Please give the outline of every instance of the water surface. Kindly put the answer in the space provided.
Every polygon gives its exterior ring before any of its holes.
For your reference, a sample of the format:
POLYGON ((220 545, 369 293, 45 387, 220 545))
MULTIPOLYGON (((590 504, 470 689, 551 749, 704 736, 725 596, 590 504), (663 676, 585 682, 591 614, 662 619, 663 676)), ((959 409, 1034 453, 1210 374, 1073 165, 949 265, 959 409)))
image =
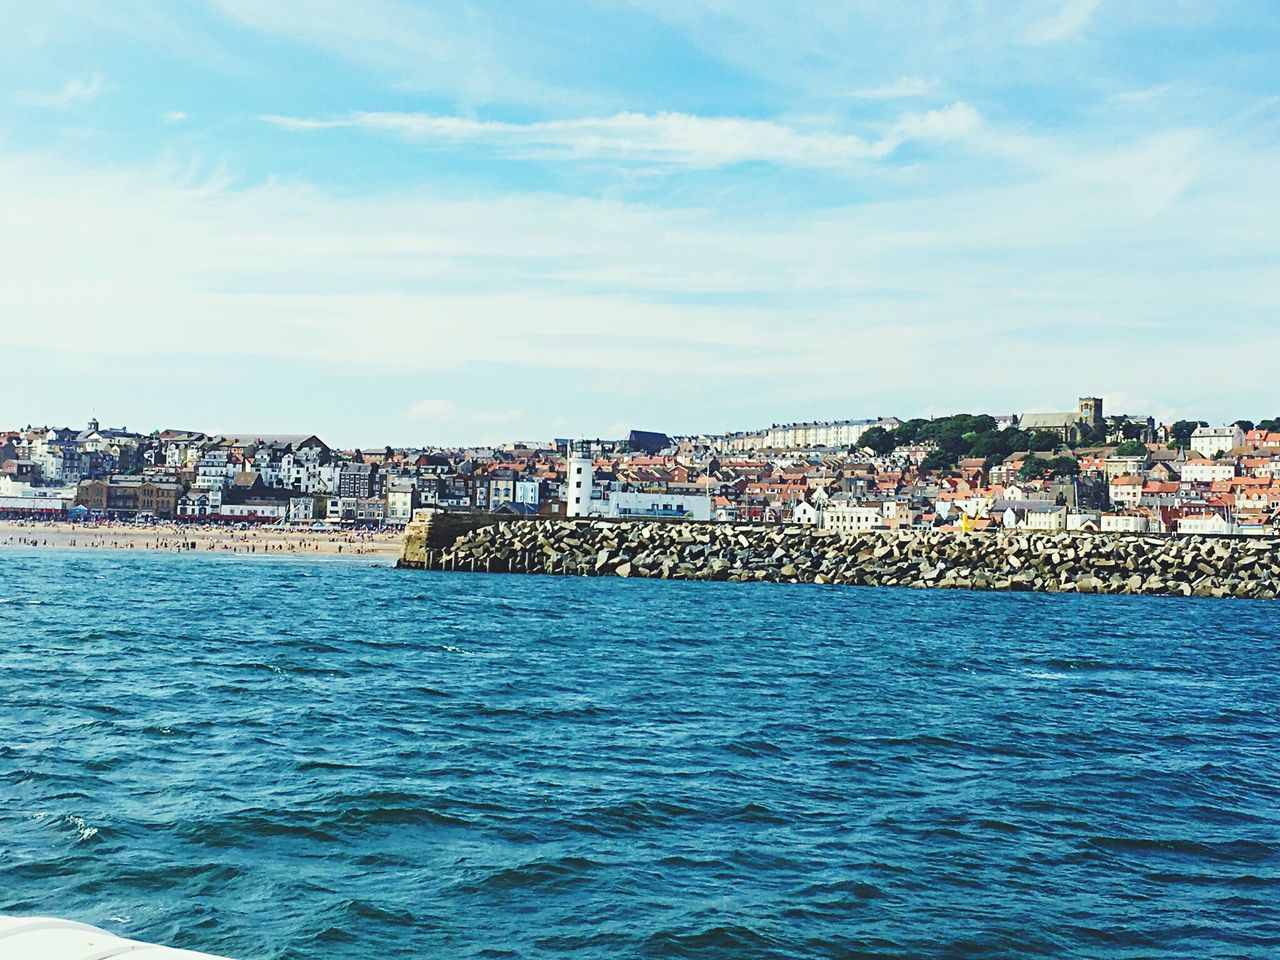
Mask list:
POLYGON ((99 553, 0 554, 0 912, 66 915, 130 935, 243 958, 500 957, 1255 957, 1280 955, 1280 610, 1274 603, 408 573, 359 562, 99 553))

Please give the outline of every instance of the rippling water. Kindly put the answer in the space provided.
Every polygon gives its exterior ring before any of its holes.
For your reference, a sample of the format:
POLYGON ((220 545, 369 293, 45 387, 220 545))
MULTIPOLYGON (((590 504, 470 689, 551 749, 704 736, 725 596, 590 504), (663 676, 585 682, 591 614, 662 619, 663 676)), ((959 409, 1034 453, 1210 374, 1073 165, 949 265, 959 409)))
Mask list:
POLYGON ((1280 955, 1280 606, 1264 603, 405 573, 352 561, 0 553, 0 912, 57 914, 96 923, 122 934, 249 958, 492 957, 1255 957, 1280 955))

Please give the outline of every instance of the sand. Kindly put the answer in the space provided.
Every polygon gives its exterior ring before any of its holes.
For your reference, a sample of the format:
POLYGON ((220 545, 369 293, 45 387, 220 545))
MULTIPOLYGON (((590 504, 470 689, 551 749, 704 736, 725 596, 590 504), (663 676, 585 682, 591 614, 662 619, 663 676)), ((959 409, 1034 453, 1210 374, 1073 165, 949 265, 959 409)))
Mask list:
POLYGON ((256 555, 329 556, 336 555, 399 558, 404 536, 398 532, 312 531, 262 527, 240 530, 225 526, 182 524, 133 525, 120 523, 78 524, 68 522, 0 521, 0 549, 13 548, 158 550, 172 552, 217 552, 256 555))

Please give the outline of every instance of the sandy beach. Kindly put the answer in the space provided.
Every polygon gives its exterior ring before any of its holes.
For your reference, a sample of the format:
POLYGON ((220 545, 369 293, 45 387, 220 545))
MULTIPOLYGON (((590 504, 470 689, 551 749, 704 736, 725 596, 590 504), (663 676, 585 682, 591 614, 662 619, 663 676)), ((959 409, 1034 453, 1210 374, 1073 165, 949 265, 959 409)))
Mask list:
POLYGON ((174 552, 219 552, 256 555, 371 556, 398 558, 404 537, 398 532, 313 531, 261 527, 243 530, 223 526, 160 524, 149 526, 115 523, 81 524, 66 522, 0 521, 0 549, 16 548, 156 550, 174 552))

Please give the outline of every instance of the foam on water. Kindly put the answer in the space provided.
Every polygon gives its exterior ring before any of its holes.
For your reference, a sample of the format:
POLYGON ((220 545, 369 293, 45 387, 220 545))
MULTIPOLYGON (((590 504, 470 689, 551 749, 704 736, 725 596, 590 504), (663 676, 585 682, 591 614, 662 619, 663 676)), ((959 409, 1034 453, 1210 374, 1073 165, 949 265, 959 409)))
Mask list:
POLYGON ((1271 604, 408 573, 357 562, 5 552, 0 578, 13 602, 0 603, 0 911, 71 916, 124 934, 252 960, 388 957, 1259 957, 1280 954, 1280 629, 1271 604))

